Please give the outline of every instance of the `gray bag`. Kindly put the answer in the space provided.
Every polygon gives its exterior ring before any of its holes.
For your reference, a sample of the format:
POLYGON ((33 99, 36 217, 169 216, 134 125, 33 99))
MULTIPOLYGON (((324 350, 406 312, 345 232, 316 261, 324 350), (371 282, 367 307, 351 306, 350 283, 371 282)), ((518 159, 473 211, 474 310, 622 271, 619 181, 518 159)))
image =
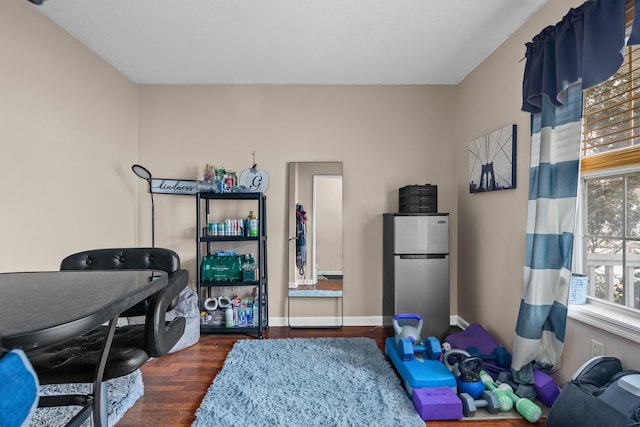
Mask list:
POLYGON ((640 425, 640 371, 623 370, 620 360, 614 357, 606 356, 598 356, 589 360, 578 369, 571 379, 565 386, 549 412, 546 425, 550 427, 600 427, 605 426, 620 427, 634 425, 640 425))

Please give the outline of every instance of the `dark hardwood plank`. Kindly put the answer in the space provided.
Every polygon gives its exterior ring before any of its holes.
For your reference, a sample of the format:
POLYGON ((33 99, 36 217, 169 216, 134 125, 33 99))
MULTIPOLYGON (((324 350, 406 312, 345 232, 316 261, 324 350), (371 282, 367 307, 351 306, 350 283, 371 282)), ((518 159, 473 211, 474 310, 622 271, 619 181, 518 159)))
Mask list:
MULTIPOLYGON (((165 357, 152 360, 142 367, 144 394, 116 426, 121 427, 141 427, 145 426, 168 427, 190 426, 195 419, 195 413, 214 378, 220 370, 228 353, 238 339, 256 339, 243 335, 222 335, 204 335, 196 345, 165 357)), ((344 327, 340 329, 292 329, 285 327, 271 327, 265 333, 265 338, 348 337, 369 337, 376 341, 380 349, 384 352, 384 341, 388 336, 382 327, 344 327)), ((490 426, 509 427, 522 427, 532 425, 522 419, 494 421, 428 421, 429 427, 486 427, 490 426)), ((542 420, 536 426, 544 426, 546 421, 542 420)))

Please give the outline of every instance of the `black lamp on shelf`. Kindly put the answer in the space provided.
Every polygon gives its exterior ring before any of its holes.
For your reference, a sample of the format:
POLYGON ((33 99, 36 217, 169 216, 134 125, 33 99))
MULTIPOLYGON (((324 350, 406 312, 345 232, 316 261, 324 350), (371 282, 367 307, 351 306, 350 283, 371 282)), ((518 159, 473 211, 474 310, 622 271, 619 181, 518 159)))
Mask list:
POLYGON ((151 196, 151 210, 152 232, 152 248, 155 248, 155 214, 153 192, 151 185, 152 174, 149 170, 142 166, 138 164, 134 164, 132 167, 133 172, 139 177, 145 180, 149 183, 149 192, 151 196))

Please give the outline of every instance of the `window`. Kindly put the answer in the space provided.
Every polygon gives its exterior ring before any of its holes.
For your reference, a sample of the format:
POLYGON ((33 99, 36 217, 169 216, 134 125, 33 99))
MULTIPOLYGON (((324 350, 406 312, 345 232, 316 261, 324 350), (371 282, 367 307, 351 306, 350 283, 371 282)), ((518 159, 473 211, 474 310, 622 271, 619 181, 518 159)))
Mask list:
MULTIPOLYGON (((624 61, 618 72, 607 81, 583 92, 582 149, 581 170, 582 202, 578 217, 582 227, 580 253, 578 259, 579 271, 589 275, 589 303, 586 309, 575 308, 573 317, 581 318, 586 312, 587 322, 640 342, 640 46, 631 46, 624 49, 624 61)), ((633 15, 633 2, 627 2, 628 23, 633 15)))
POLYGON ((585 267, 590 279, 589 296, 626 307, 640 309, 640 171, 630 173, 584 179, 584 190, 586 211, 585 220, 584 246, 586 262, 585 267))

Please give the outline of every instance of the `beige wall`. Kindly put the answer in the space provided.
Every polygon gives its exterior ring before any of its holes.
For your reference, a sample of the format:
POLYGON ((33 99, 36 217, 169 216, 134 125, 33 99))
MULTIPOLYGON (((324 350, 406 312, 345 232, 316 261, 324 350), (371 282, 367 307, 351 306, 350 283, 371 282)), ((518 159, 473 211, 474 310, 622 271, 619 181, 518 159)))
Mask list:
MULTIPOLYGON (((580 5, 583 0, 563 0, 550 2, 513 35, 458 86, 457 185, 458 211, 458 313, 465 321, 481 323, 503 343, 511 348, 522 289, 524 261, 530 139, 529 115, 521 112, 521 87, 525 61, 521 61, 525 51, 524 45, 545 27, 556 23, 573 7, 580 5), (517 189, 484 194, 468 194, 468 144, 471 140, 513 122, 518 125, 517 162, 517 189)), ((639 345, 570 319, 567 329, 562 369, 555 376, 563 384, 590 356, 590 339, 594 338, 604 343, 608 353, 621 357, 626 367, 638 369, 640 362, 630 359, 639 350, 639 345), (627 358, 621 356, 626 350, 627 358)))
POLYGON ((136 179, 129 167, 137 158, 137 94, 133 84, 34 9, 28 1, 1 1, 0 7, 0 179, 2 243, 0 247, 0 271, 41 270, 56 270, 64 256, 73 252, 96 247, 135 245, 136 179))
MULTIPOLYGON (((258 167, 269 171, 270 185, 267 194, 270 317, 286 317, 288 233, 287 192, 287 163, 293 161, 342 161, 344 170, 344 294, 345 316, 359 318, 379 317, 381 313, 382 278, 382 213, 398 211, 398 188, 408 184, 430 183, 439 185, 439 210, 455 215, 456 195, 451 171, 455 168, 455 86, 174 86, 148 85, 139 87, 139 161, 159 177, 194 178, 206 162, 240 171, 253 165, 251 152, 255 150, 258 167)), ((157 244, 175 248, 191 270, 195 265, 195 205, 190 197, 160 196, 156 196, 157 244)), ((452 312, 455 312, 455 290, 452 301, 452 312)), ((141 194, 140 205, 147 205, 141 194)), ((455 259, 455 243, 452 252, 455 259)))

